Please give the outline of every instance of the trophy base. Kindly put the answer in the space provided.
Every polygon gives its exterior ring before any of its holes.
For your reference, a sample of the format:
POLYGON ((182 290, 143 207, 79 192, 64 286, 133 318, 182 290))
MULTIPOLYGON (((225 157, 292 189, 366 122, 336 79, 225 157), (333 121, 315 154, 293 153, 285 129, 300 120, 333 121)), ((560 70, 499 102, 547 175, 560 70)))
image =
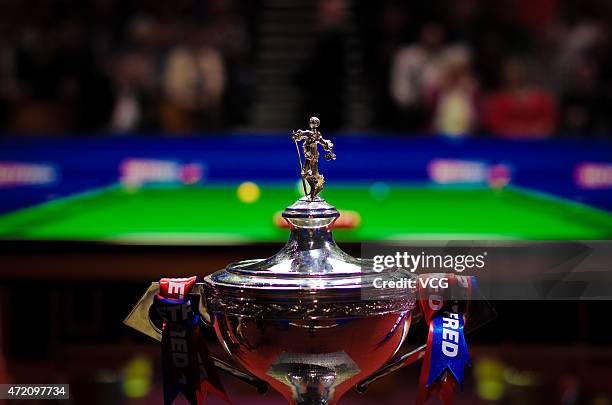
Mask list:
POLYGON ((293 387, 294 397, 293 403, 296 405, 327 405, 331 403, 333 396, 333 392, 330 392, 330 387, 332 387, 336 380, 336 375, 335 371, 329 368, 312 365, 306 366, 296 366, 287 373, 287 380, 291 381, 293 387))

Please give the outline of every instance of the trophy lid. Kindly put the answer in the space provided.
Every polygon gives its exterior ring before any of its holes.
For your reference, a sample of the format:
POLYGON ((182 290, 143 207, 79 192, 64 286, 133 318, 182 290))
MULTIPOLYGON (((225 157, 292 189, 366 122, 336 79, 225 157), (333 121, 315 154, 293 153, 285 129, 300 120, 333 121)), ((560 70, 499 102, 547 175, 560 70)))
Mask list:
MULTIPOLYGON (((322 138, 316 129, 319 120, 312 117, 311 122, 311 131, 294 131, 293 140, 305 140, 305 164, 300 163, 305 195, 283 211, 282 216, 290 224, 291 234, 285 246, 275 255, 266 259, 247 260, 230 264, 224 269, 204 278, 208 308, 245 314, 264 311, 268 316, 278 308, 286 319, 288 310, 297 316, 349 316, 411 308, 414 302, 414 293, 404 290, 371 291, 374 287, 373 279, 381 276, 371 271, 371 262, 350 256, 340 249, 333 239, 332 225, 340 215, 337 209, 318 195, 322 191, 323 177, 319 173, 316 164, 317 155, 313 158, 312 144, 306 144, 312 135, 315 151, 317 145, 324 145, 329 160, 334 159, 331 142, 322 138), (306 183, 310 184, 310 192, 306 188, 306 183)), ((399 271, 395 274, 385 273, 385 278, 414 277, 410 273, 399 271)))
POLYGON ((363 262, 359 259, 351 256, 341 250, 334 241, 331 229, 332 225, 339 216, 337 209, 318 196, 311 201, 307 195, 285 209, 281 216, 290 224, 291 232, 289 240, 278 253, 267 259, 246 260, 228 265, 225 270, 216 273, 206 278, 211 284, 244 288, 265 289, 274 288, 291 289, 319 289, 360 287, 363 262))
MULTIPOLYGON (((411 309, 414 305, 414 292, 406 289, 375 289, 373 280, 381 275, 372 271, 371 261, 353 257, 341 250, 333 239, 331 227, 339 215, 337 209, 319 197, 311 201, 309 197, 304 197, 285 209, 282 215, 291 225, 291 235, 284 247, 276 254, 266 259, 252 259, 230 264, 226 268, 203 278, 208 310, 227 312, 243 315, 261 315, 286 319, 293 316, 314 318, 363 316, 411 309)), ((385 273, 385 280, 415 277, 410 273, 399 270, 385 273)))

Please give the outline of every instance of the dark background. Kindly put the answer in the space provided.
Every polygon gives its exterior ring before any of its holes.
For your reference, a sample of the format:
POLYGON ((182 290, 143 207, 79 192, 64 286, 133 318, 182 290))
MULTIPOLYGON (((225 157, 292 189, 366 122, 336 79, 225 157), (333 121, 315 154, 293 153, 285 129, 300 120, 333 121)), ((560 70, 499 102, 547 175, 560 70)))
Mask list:
POLYGON ((400 1, 349 1, 343 0, 278 2, 270 0, 145 1, 137 0, 4 0, 0 5, 0 127, 7 133, 68 133, 79 137, 101 132, 200 132, 215 129, 285 129, 313 114, 320 117, 326 129, 377 129, 413 132, 541 137, 572 134, 586 137, 607 136, 612 125, 609 113, 612 87, 611 26, 611 4, 604 0, 504 0, 492 2, 473 0, 412 2, 400 1))

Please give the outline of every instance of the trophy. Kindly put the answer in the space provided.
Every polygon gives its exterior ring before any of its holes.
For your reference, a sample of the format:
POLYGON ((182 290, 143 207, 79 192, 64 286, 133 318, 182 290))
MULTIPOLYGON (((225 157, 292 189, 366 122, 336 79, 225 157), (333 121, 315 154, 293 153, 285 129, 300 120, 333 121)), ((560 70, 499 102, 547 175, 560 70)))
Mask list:
MULTIPOLYGON (((393 359, 408 333, 417 301, 415 289, 390 289, 373 291, 372 278, 378 274, 368 271, 369 261, 352 257, 339 248, 332 235, 332 225, 339 216, 338 210, 319 196, 325 180, 318 170, 319 145, 327 152, 325 159, 334 160, 333 143, 323 138, 318 129, 320 121, 314 116, 310 121, 310 130, 299 130, 292 133, 299 157, 304 196, 285 209, 281 216, 290 224, 290 239, 279 252, 270 258, 240 261, 197 281, 191 279, 188 293, 193 299, 190 307, 184 311, 196 313, 189 321, 213 328, 220 344, 239 367, 209 356, 211 365, 204 374, 220 369, 255 386, 263 393, 269 385, 281 393, 291 405, 333 405, 354 385, 362 392, 370 382, 424 356, 426 345, 393 359), (303 163, 298 145, 303 140, 303 163)), ((154 309, 154 297, 158 297, 162 283, 153 283, 125 321, 127 325, 163 342, 162 332, 164 323, 154 309)), ((386 277, 413 278, 418 276, 402 270, 385 274, 386 277)), ((169 345, 170 349, 183 346, 175 342, 169 345)))

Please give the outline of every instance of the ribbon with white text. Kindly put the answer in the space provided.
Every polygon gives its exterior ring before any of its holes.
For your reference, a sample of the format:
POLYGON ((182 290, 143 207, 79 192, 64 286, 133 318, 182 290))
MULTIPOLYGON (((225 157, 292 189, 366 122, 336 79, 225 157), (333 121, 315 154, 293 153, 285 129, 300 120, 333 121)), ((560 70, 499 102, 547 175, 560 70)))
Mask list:
POLYGON ((216 369, 202 333, 200 315, 197 309, 199 296, 189 294, 196 281, 196 276, 188 278, 172 279, 165 278, 160 280, 160 293, 154 297, 154 308, 163 320, 162 335, 162 366, 164 397, 164 405, 171 405, 181 392, 191 405, 203 405, 209 391, 229 403, 230 402, 222 386, 216 369))
POLYGON ((443 277, 448 279, 448 288, 433 287, 429 284, 419 283, 419 299, 424 317, 429 326, 426 351, 419 381, 419 388, 416 401, 416 405, 422 405, 433 395, 445 405, 452 404, 457 385, 462 388, 464 379, 464 370, 466 365, 471 366, 464 329, 468 314, 472 288, 474 281, 472 277, 465 277, 452 274, 431 274, 419 276, 423 277, 438 278, 443 277))

